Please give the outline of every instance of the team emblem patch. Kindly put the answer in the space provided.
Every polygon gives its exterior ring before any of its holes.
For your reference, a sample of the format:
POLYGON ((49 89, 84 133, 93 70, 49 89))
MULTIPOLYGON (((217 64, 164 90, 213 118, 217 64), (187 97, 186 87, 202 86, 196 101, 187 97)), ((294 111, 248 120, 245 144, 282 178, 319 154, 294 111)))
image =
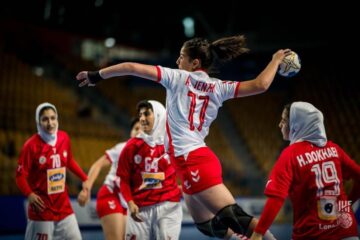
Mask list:
POLYGON ((136 164, 140 164, 142 160, 142 157, 138 154, 137 153, 134 157, 134 161, 136 164))
POLYGON ((45 156, 41 156, 39 159, 39 163, 42 164, 44 164, 46 161, 46 157, 45 156))
POLYGON ((116 207, 115 201, 114 200, 110 200, 108 201, 109 207, 110 209, 114 210, 116 207))
POLYGON ((353 222, 351 215, 348 213, 341 213, 338 218, 338 222, 341 227, 343 228, 347 228, 352 227, 350 226, 354 223, 353 222))

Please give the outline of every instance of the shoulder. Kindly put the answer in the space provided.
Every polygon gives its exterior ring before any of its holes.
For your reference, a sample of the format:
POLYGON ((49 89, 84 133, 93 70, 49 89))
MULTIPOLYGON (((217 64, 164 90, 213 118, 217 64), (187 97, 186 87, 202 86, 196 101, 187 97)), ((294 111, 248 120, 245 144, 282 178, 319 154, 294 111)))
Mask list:
POLYGON ((176 78, 181 77, 188 77, 191 73, 185 70, 180 69, 176 69, 165 67, 157 66, 160 71, 160 79, 168 79, 176 77, 176 78))
POLYGON ((330 140, 328 140, 326 146, 327 147, 334 147, 342 149, 341 148, 338 144, 337 144, 330 140))
POLYGON ((28 139, 27 139, 23 146, 23 149, 29 149, 41 142, 40 136, 38 134, 34 134, 28 139))
POLYGON ((288 146, 284 148, 286 149, 283 149, 280 155, 281 156, 286 156, 291 155, 296 148, 297 147, 293 145, 295 144, 291 145, 288 146))
POLYGON ((58 138, 65 139, 69 139, 69 135, 64 131, 62 130, 58 130, 57 134, 58 138))
POLYGON ((126 149, 128 151, 136 151, 138 149, 145 143, 143 139, 134 137, 135 138, 130 138, 126 143, 124 147, 124 151, 126 149))

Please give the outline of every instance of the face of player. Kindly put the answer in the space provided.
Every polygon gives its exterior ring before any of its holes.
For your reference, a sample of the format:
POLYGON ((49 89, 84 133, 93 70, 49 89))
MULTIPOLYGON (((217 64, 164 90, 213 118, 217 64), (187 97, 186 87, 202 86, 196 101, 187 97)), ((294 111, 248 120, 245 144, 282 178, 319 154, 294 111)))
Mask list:
POLYGON ((290 132, 289 123, 289 114, 287 109, 284 109, 282 113, 281 120, 280 119, 279 127, 280 129, 284 140, 289 140, 289 130, 290 132))
POLYGON ((178 68, 183 70, 190 71, 190 72, 195 70, 199 68, 200 68, 199 60, 198 59, 192 60, 190 58, 185 51, 184 48, 181 48, 180 55, 177 60, 176 63, 178 66, 178 68))
POLYGON ((141 130, 141 125, 139 120, 136 124, 135 123, 132 129, 131 128, 130 137, 132 138, 136 136, 141 130))
POLYGON ((141 108, 139 112, 139 116, 141 128, 141 130, 147 134, 150 134, 153 128, 154 122, 154 114, 152 110, 152 109, 148 108, 150 109, 145 108, 141 108))
POLYGON ((45 109, 40 117, 40 124, 41 128, 49 134, 54 134, 56 130, 58 125, 58 121, 57 116, 54 110, 52 109, 45 109))

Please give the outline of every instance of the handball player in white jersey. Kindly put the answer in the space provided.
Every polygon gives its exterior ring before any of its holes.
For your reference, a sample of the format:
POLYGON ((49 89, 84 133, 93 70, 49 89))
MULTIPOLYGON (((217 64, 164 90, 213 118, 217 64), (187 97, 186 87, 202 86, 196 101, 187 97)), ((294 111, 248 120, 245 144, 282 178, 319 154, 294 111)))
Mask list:
MULTIPOLYGON (((273 55, 271 60, 262 72, 254 79, 242 82, 232 81, 223 81, 209 76, 208 73, 216 62, 225 62, 237 57, 248 50, 245 46, 245 37, 241 35, 218 39, 211 43, 205 39, 195 38, 185 42, 182 47, 177 62, 179 69, 172 69, 159 66, 154 66, 128 62, 115 65, 94 72, 82 71, 75 77, 81 82, 79 86, 93 86, 101 80, 117 76, 132 75, 158 82, 166 88, 167 129, 167 148, 175 164, 177 172, 181 179, 184 196, 187 206, 199 230, 206 235, 226 239, 238 239, 245 235, 249 236, 256 225, 257 220, 243 211, 222 181, 222 171, 220 162, 214 153, 206 146, 204 139, 208 134, 210 125, 214 121, 223 102, 229 99, 259 94, 266 91, 272 83, 280 63, 290 53, 290 49, 279 50, 273 55)), ((264 238, 273 239, 272 235, 268 232, 264 238)))
MULTIPOLYGON (((126 217, 127 213, 126 204, 121 204, 119 195, 120 179, 116 174, 120 154, 127 142, 117 143, 113 148, 106 150, 105 154, 102 156, 95 162, 91 165, 88 175, 88 180, 83 183, 83 189, 78 196, 78 202, 81 206, 85 206, 90 199, 92 187, 102 168, 111 166, 109 173, 106 177, 103 185, 99 190, 97 195, 96 208, 97 213, 100 219, 104 234, 106 240, 120 240, 125 238, 126 217)), ((131 127, 130 138, 135 137, 140 131, 139 117, 132 120, 130 127, 131 127)))

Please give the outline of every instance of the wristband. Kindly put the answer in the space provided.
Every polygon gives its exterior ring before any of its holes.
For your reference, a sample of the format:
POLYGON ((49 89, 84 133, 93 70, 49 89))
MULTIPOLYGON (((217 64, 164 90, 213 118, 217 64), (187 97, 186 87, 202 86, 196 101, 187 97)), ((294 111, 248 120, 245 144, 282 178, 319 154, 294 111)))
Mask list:
POLYGON ((88 77, 89 81, 91 84, 95 84, 101 81, 102 80, 104 80, 101 76, 99 71, 88 71, 88 77))

